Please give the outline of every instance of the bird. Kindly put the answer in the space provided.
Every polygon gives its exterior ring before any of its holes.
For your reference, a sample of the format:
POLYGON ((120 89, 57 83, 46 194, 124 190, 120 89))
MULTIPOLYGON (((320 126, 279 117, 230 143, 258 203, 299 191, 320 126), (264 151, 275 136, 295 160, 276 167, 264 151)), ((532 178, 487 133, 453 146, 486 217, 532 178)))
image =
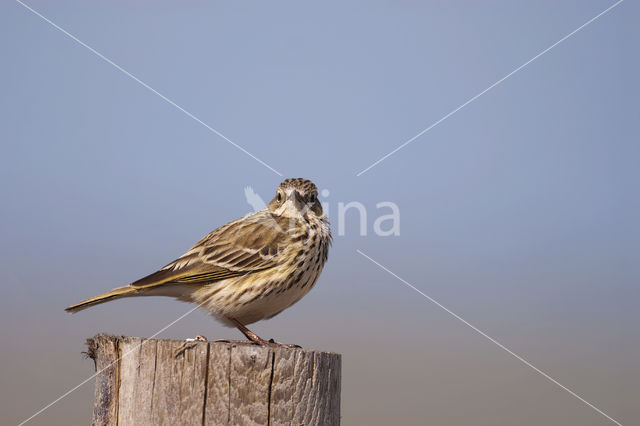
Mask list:
POLYGON ((273 317, 297 302, 314 287, 328 258, 328 252, 332 242, 329 220, 320 203, 316 185, 306 178, 289 178, 280 183, 272 200, 262 209, 226 224, 210 232, 183 255, 155 272, 129 284, 69 306, 64 310, 74 313, 99 304, 117 299, 144 296, 168 296, 182 301, 195 303, 225 325, 238 328, 248 340, 242 342, 267 346, 276 344, 273 339, 265 340, 247 328, 248 324, 273 317))

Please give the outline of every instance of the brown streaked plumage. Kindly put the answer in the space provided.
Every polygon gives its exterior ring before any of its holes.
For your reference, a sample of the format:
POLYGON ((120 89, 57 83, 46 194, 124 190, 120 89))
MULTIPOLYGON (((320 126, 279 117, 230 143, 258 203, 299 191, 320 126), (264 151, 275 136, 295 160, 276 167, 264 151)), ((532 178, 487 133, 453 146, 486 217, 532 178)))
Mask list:
POLYGON ((309 180, 297 178, 284 180, 279 186, 273 199, 266 208, 229 223, 211 232, 179 258, 157 271, 124 287, 118 288, 68 307, 65 311, 76 312, 91 306, 119 298, 143 296, 169 296, 184 301, 196 303, 206 309, 225 324, 239 328, 251 341, 261 344, 269 344, 246 328, 247 324, 273 317, 302 298, 315 284, 328 257, 328 250, 332 240, 328 220, 318 199, 316 186, 309 180))

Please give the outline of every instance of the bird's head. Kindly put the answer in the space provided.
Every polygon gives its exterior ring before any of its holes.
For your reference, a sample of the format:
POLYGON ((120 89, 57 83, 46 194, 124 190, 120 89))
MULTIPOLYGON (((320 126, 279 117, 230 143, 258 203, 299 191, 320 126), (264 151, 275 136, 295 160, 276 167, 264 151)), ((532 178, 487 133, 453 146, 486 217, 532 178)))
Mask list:
POLYGON ((318 217, 322 216, 323 212, 322 207, 318 198, 318 193, 316 185, 309 180, 301 178, 291 178, 283 181, 276 190, 276 194, 267 207, 274 215, 296 218, 305 218, 306 215, 312 214, 318 217))

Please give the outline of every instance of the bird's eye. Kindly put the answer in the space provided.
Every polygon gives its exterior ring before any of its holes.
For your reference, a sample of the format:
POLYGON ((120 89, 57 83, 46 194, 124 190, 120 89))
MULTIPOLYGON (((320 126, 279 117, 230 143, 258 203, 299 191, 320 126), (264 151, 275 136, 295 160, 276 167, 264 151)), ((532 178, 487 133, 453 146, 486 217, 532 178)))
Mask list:
POLYGON ((310 202, 313 203, 316 201, 316 197, 315 194, 312 194, 310 197, 310 202))
POLYGON ((282 198, 282 195, 279 191, 277 194, 277 201, 280 202, 281 202, 282 198))

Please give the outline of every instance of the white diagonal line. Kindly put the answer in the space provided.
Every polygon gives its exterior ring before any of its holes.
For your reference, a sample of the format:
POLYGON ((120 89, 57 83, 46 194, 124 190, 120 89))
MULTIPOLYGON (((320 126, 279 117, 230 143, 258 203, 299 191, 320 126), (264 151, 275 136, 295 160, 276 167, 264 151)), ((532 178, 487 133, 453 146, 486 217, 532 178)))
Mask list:
POLYGON ((141 85, 161 98, 174 107, 235 147, 261 164, 280 176, 284 175, 227 137, 223 134, 206 123, 179 105, 120 66, 61 27, 56 24, 31 7, 20 0, 15 1, 24 7, 82 46, 86 48, 97 56, 117 69, 141 85))
POLYGON ((587 405, 617 425, 622 426, 622 424, 614 419, 592 404, 553 378, 543 371, 536 367, 528 361, 505 346, 443 305, 414 286, 360 250, 356 249, 358 253, 412 289, 466 325, 499 347, 547 379, 587 405))
POLYGON ((154 338, 167 329, 193 312, 204 304, 206 302, 202 302, 161 329, 148 338, 147 338, 134 348, 125 353, 112 362, 108 365, 87 378, 74 387, 70 389, 59 397, 26 419, 21 422, 18 426, 21 426, 28 422, 79 388, 88 382, 120 360, 139 348, 146 340, 154 338))
MULTIPOLYGON (((66 392, 55 400, 48 404, 25 420, 21 422, 18 426, 22 426, 29 421, 60 401, 80 387, 117 362, 135 350, 143 344, 145 340, 143 340, 138 346, 125 353, 114 361, 99 371, 98 371, 80 383, 66 392)), ((156 332, 150 337, 145 339, 152 339, 178 322, 193 312, 208 301, 205 300, 173 321, 156 332)), ((249 271, 240 277, 242 278, 247 275, 249 271)))
POLYGON ((436 126, 450 117, 504 81, 537 59, 557 46, 617 6, 625 0, 620 0, 615 3, 571 32, 518 67, 514 70, 497 81, 450 112, 408 140, 361 171, 355 176, 360 176, 386 159, 411 143, 436 126))

